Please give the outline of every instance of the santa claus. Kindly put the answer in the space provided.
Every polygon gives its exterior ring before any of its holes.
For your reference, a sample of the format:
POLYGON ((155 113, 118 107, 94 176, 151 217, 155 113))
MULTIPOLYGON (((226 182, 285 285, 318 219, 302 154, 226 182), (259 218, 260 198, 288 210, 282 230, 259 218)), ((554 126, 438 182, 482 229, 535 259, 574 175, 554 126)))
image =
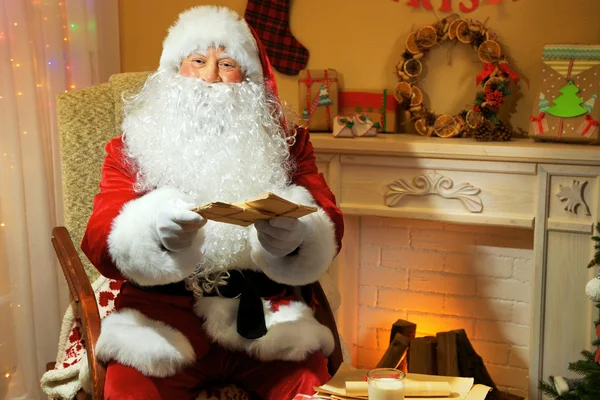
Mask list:
POLYGON ((195 7, 181 14, 165 38, 159 69, 148 78, 140 92, 126 101, 123 135, 108 142, 100 187, 81 247, 103 276, 126 280, 116 301, 116 311, 104 319, 96 353, 107 365, 105 392, 106 399, 193 399, 205 384, 216 381, 233 382, 267 400, 291 400, 296 393, 313 393, 313 388, 329 379, 326 356, 334 349, 333 333, 314 319, 311 309, 293 296, 292 287, 317 282, 339 250, 343 229, 342 217, 334 197, 317 169, 307 130, 287 127, 277 93, 274 77, 263 48, 245 21, 229 9, 211 6, 195 7), (277 217, 244 227, 206 220, 190 209, 213 201, 241 202, 269 191, 296 203, 317 206, 317 212, 298 219, 277 217))

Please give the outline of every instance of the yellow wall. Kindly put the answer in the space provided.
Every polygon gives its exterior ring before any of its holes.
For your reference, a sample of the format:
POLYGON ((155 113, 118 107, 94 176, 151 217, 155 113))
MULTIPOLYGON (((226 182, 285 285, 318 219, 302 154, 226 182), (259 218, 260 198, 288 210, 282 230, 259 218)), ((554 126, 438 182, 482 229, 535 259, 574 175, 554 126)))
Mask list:
MULTIPOLYGON (((394 67, 404 49, 405 38, 412 29, 436 20, 432 12, 405 6, 406 0, 302 0, 292 2, 291 27, 295 37, 308 48, 310 55, 308 69, 334 68, 341 73, 344 87, 369 89, 393 88, 397 80, 394 74, 394 67)), ((511 58, 511 65, 522 77, 520 92, 512 97, 512 108, 516 110, 511 121, 514 126, 526 129, 533 102, 537 97, 537 75, 543 43, 600 43, 600 0, 505 0, 498 5, 482 6, 466 16, 483 21, 488 19, 487 25, 498 34, 504 48, 511 58)), ((180 12, 192 6, 204 4, 226 5, 243 15, 247 0, 217 0, 213 1, 173 0, 119 0, 122 72, 151 70, 157 67, 163 39, 168 27, 180 12)), ((475 93, 475 77, 481 68, 481 63, 469 46, 457 45, 437 48, 425 58, 421 86, 426 95, 426 104, 438 113, 456 113, 473 100, 475 93)), ((277 74, 282 99, 293 105, 298 105, 296 77, 277 74)), ((452 0, 454 10, 458 10, 459 0, 452 0)), ((443 0, 431 0, 438 9, 443 0)))

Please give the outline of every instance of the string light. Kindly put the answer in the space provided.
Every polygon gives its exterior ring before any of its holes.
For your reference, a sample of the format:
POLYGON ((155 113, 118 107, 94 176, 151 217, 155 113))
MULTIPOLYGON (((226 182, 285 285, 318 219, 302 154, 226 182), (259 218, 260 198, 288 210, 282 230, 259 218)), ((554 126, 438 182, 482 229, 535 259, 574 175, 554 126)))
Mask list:
POLYGON ((16 22, 13 23, 14 26, 18 26, 18 23, 16 22))
POLYGON ((9 372, 8 374, 7 372, 5 375, 5 378, 9 378, 10 376, 9 372))
MULTIPOLYGON (((5 223, 0 223, 0 227, 4 227, 5 225, 5 223)), ((6 156, 6 153, 5 154, 6 156)))
POLYGON ((26 135, 27 135, 27 131, 24 131, 23 134, 26 135))
POLYGON ((18 92, 17 95, 21 96, 22 94, 22 92, 18 92))
POLYGON ((71 89, 75 89, 75 85, 71 85, 70 87, 71 89))

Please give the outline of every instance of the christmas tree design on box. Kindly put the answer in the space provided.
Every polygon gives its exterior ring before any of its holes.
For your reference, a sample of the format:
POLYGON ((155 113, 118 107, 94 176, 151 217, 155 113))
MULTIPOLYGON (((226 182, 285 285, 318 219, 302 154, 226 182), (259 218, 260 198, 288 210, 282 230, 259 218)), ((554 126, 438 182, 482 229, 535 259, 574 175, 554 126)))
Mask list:
POLYGON ((556 141, 578 143, 600 144, 599 131, 600 107, 595 107, 600 87, 600 45, 545 45, 543 52, 541 74, 541 82, 538 101, 534 104, 529 133, 534 140, 543 141, 556 141))

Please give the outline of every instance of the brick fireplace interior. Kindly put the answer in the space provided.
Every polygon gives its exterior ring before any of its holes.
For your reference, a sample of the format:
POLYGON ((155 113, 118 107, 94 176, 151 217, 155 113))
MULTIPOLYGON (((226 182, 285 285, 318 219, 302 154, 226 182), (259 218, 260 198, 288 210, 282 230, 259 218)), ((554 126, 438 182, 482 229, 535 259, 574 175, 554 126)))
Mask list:
POLYGON ((491 376, 500 390, 526 397, 528 383, 532 280, 533 230, 485 226, 466 225, 409 219, 372 217, 360 217, 360 251, 359 284, 357 366, 361 368, 373 368, 382 357, 389 343, 391 326, 398 318, 417 323, 417 336, 425 336, 455 329, 464 329, 477 352, 482 357, 491 376))

